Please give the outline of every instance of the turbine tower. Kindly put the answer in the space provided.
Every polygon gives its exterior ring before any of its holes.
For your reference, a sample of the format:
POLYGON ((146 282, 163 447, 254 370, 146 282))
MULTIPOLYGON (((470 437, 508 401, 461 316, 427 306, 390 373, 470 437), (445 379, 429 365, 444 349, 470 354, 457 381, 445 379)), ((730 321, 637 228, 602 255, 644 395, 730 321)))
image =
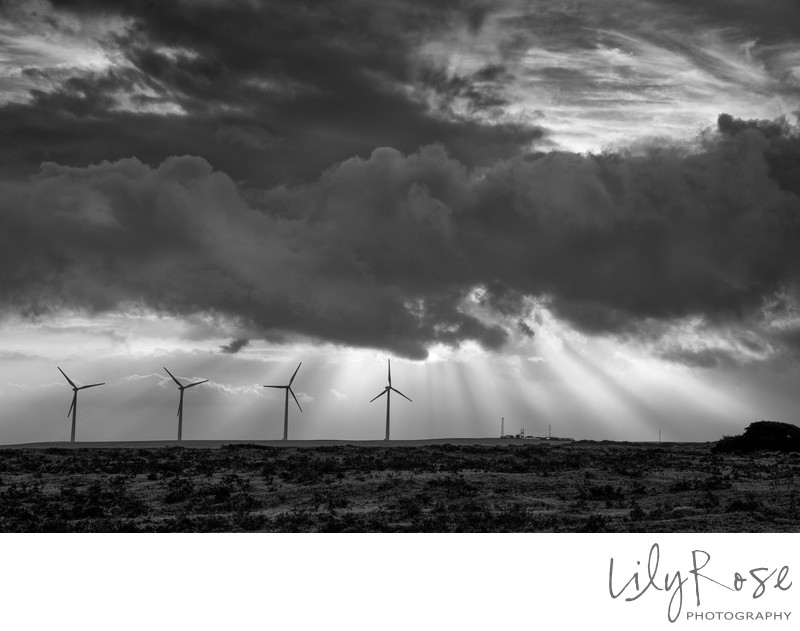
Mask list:
POLYGON ((287 385, 264 385, 263 387, 268 388, 285 389, 284 429, 283 438, 282 440, 287 440, 288 436, 288 407, 289 394, 291 394, 301 412, 303 411, 291 387, 292 384, 303 362, 299 362, 298 366, 287 385))
POLYGON ((386 433, 385 440, 389 441, 390 435, 390 391, 393 391, 402 396, 411 402, 413 402, 410 398, 392 386, 390 360, 387 359, 388 373, 388 384, 380 394, 373 398, 370 402, 374 401, 385 394, 387 396, 386 415, 386 433))
POLYGON ((58 367, 58 368, 61 373, 69 383, 73 390, 73 396, 71 405, 68 414, 68 419, 71 415, 72 420, 71 429, 71 435, 70 442, 75 442, 76 415, 77 407, 77 394, 79 390, 86 389, 106 384, 102 383, 91 384, 79 387, 65 374, 63 370, 58 367))
POLYGON ((184 386, 165 366, 164 369, 177 385, 180 391, 180 400, 177 414, 179 422, 178 425, 178 430, 177 439, 179 442, 182 438, 182 421, 184 390, 201 384, 206 382, 209 380, 204 380, 186 385, 184 386))

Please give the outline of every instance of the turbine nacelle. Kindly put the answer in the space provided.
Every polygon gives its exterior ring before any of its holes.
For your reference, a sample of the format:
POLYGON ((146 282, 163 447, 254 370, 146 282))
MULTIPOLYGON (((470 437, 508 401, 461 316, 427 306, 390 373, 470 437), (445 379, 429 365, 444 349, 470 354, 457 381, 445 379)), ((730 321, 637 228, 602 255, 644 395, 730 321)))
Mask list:
POLYGON ((380 393, 369 402, 372 402, 379 398, 390 391, 393 391, 402 396, 411 402, 413 402, 410 398, 392 386, 390 360, 387 360, 388 368, 388 385, 385 386, 383 392, 380 393))
POLYGON ((105 385, 105 382, 86 385, 82 386, 78 386, 65 374, 63 370, 58 367, 58 369, 65 378, 69 383, 76 394, 80 390, 86 389, 103 385, 105 385))
POLYGON ((303 411, 291 387, 292 384, 303 362, 300 362, 298 366, 294 372, 287 385, 264 385, 265 388, 283 389, 287 390, 287 398, 290 393, 301 412, 303 411))

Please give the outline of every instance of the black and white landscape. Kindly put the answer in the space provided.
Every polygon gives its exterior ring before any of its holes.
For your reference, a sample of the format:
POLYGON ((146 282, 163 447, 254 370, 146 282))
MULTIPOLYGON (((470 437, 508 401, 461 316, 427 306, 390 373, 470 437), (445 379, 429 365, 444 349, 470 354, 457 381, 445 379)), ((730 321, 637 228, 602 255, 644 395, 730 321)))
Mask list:
POLYGON ((159 444, 79 444, 74 448, 43 445, 1 450, 0 531, 93 532, 586 532, 797 532, 800 528, 797 481, 800 471, 800 428, 780 424, 754 423, 741 435, 715 443, 639 443, 514 439, 365 442, 316 441, 245 443, 190 442, 181 447, 159 444))
POLYGON ((797 426, 800 395, 800 5, 782 0, 463 0, 227 1, 6 0, 0 6, 0 439, 0 525, 7 530, 648 530, 797 530, 797 450, 790 441, 719 452, 717 442, 764 420, 797 426))

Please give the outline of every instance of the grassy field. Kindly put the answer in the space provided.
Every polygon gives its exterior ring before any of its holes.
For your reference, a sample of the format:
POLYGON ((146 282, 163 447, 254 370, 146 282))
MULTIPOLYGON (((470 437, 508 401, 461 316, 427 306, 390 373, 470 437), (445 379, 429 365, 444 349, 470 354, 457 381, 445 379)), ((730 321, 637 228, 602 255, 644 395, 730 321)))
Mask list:
POLYGON ((230 531, 473 532, 800 532, 800 455, 762 452, 751 455, 714 453, 712 443, 632 443, 475 440, 397 445, 321 444, 295 445, 233 444, 210 448, 127 446, 8 448, 0 449, 0 531, 103 532, 110 531, 189 532, 230 531))

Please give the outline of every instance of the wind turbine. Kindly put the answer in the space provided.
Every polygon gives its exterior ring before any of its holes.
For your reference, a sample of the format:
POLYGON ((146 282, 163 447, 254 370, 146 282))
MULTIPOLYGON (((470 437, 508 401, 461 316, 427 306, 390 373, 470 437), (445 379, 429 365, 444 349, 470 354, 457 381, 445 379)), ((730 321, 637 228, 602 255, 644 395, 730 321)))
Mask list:
POLYGON ((386 433, 385 440, 389 441, 390 433, 390 391, 393 391, 402 396, 411 402, 413 402, 410 398, 392 386, 391 375, 390 362, 387 358, 388 372, 388 384, 380 394, 373 398, 370 402, 374 401, 385 394, 387 395, 386 418, 386 433))
POLYGON ((102 383, 91 384, 79 387, 58 367, 59 370, 72 387, 73 393, 72 403, 68 412, 68 417, 72 416, 71 435, 70 441, 75 443, 76 414, 77 408, 77 394, 79 390, 86 389, 106 384, 102 383))
POLYGON ((209 380, 205 380, 189 384, 184 386, 169 370, 164 367, 165 370, 177 385, 180 391, 180 401, 177 414, 179 420, 177 440, 180 441, 182 438, 182 420, 183 406, 184 390, 201 384, 206 382, 209 380))
POLYGON ((288 402, 289 394, 291 394, 302 413, 302 409, 291 387, 291 386, 302 363, 301 361, 300 363, 289 381, 288 385, 264 385, 263 387, 269 388, 286 389, 285 398, 284 429, 283 440, 287 440, 288 436, 288 402))

